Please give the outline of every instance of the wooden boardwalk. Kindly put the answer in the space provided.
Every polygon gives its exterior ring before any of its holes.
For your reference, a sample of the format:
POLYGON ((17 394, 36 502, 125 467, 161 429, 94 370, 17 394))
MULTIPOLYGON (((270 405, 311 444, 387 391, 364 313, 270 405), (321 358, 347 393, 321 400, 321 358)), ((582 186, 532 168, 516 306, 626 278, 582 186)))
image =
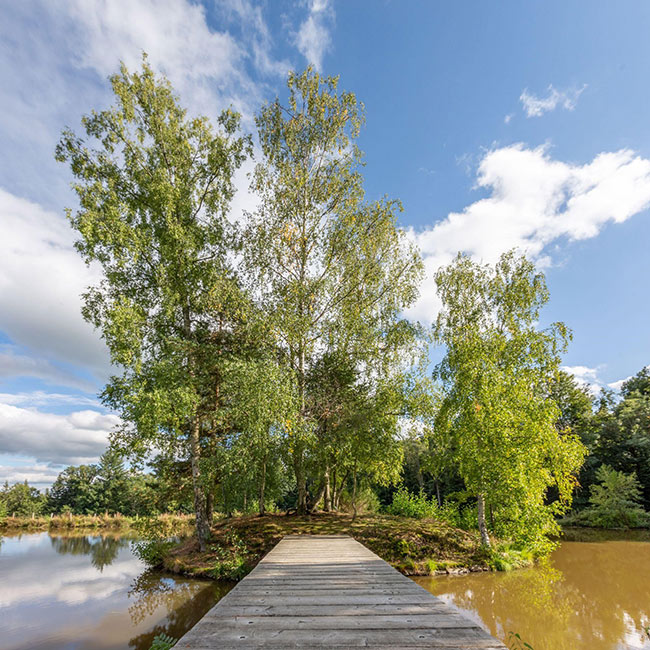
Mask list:
POLYGON ((505 646, 440 600, 394 569, 365 547, 348 536, 287 536, 259 563, 257 567, 207 613, 174 647, 194 650, 270 648, 389 648, 393 650, 419 648, 503 650, 505 646))

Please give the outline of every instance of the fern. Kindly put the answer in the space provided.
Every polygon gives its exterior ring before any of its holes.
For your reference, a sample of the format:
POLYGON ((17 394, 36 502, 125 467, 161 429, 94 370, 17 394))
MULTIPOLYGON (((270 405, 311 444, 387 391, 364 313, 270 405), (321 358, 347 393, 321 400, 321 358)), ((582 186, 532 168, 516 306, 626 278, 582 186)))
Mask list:
POLYGON ((178 640, 164 633, 162 633, 155 636, 153 640, 149 650, 170 650, 176 643, 178 640))

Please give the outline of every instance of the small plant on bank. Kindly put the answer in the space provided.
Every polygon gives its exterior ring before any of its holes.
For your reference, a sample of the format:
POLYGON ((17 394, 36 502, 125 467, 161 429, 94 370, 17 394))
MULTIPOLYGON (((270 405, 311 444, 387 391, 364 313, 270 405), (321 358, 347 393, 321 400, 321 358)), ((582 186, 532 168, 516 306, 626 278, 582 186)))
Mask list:
POLYGON ((158 517, 152 518, 143 518, 134 522, 134 527, 143 539, 133 543, 133 550, 136 556, 146 564, 151 567, 161 566, 166 555, 176 544, 178 540, 175 536, 175 532, 169 520, 158 517))
POLYGON ((229 532, 226 536, 226 545, 221 546, 215 545, 211 547, 211 551, 214 553, 216 561, 215 565, 211 572, 212 576, 217 579, 229 580, 233 580, 237 581, 243 578, 248 572, 249 568, 245 560, 248 550, 242 539, 234 532, 229 532))
POLYGON ((518 633, 509 632, 508 639, 508 648, 511 650, 534 650, 531 645, 523 641, 518 633))
POLYGON ((166 634, 162 633, 155 636, 149 649, 150 650, 168 650, 176 644, 177 641, 178 640, 166 634))

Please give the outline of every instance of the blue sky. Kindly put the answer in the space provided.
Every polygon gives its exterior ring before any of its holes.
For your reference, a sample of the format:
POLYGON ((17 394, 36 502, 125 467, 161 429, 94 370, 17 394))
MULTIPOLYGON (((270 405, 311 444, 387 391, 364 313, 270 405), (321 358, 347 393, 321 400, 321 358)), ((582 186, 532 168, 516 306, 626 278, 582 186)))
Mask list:
MULTIPOLYGON (((79 316, 79 294, 99 277, 96 269, 85 267, 72 249, 73 237, 62 214, 65 206, 75 207, 67 170, 53 161, 53 149, 63 126, 78 127, 82 114, 111 102, 106 77, 117 69, 120 59, 135 68, 144 49, 154 67, 169 77, 191 112, 214 116, 228 104, 238 108, 248 130, 260 103, 282 93, 287 71, 311 64, 326 74, 341 75, 341 87, 354 91, 366 106, 367 123, 359 142, 366 155, 365 180, 369 199, 387 194, 404 202, 403 225, 421 249, 429 275, 461 250, 490 263, 513 246, 529 254, 546 273, 552 296, 543 321, 564 320, 575 334, 564 364, 593 387, 614 385, 650 362, 648 279, 650 275, 650 85, 648 81, 650 4, 643 2, 442 2, 335 0, 274 1, 228 0, 201 4, 180 0, 70 0, 59 3, 29 0, 0 4, 0 322, 0 480, 29 480, 47 486, 65 464, 96 461, 118 416, 105 411, 95 397, 111 369, 102 341, 79 316)), ((438 305, 430 278, 409 314, 426 322, 435 317, 438 305)), ((246 166, 238 176, 233 218, 255 203, 246 190, 246 166)))

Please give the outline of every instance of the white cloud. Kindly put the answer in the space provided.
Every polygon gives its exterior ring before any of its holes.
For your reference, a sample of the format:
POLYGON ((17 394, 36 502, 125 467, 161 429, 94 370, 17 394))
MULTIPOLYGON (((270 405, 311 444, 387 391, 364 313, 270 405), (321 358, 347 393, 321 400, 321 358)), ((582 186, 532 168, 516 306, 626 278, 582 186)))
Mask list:
MULTIPOLYGON (((12 340, 34 352, 40 357, 51 357, 88 368, 102 378, 106 376, 109 366, 107 350, 94 329, 82 319, 80 294, 91 284, 96 283, 100 276, 97 267, 87 267, 73 247, 73 233, 63 217, 43 209, 39 206, 0 189, 0 222, 2 229, 0 240, 0 319, 0 327, 12 340)), ((25 375, 29 372, 27 360, 3 349, 3 363, 7 371, 25 375)), ((56 373, 48 362, 37 359, 32 366, 33 376, 44 378, 58 378, 59 383, 66 383, 64 373, 56 373)))
POLYGON ((592 396, 597 396, 603 387, 602 383, 598 377, 599 369, 579 365, 577 366, 563 366, 562 370, 572 375, 576 380, 579 385, 588 389, 592 396))
POLYGON ((36 378, 52 384, 74 388, 87 392, 94 392, 95 384, 72 373, 58 368, 52 363, 44 359, 31 356, 18 352, 15 346, 7 344, 0 344, 0 378, 7 379, 22 377, 36 378))
MULTIPOLYGON (((624 378, 607 384, 607 386, 615 391, 620 391, 624 383, 631 379, 635 375, 631 375, 624 378)), ((650 369, 650 364, 644 368, 650 369)))
POLYGON ((29 466, 22 466, 0 465, 0 482, 6 481, 11 485, 15 483, 27 481, 32 486, 39 488, 49 487, 56 479, 59 473, 59 470, 48 465, 44 464, 36 464, 29 466))
MULTIPOLYGON (((539 97, 528 92, 525 88, 520 97, 523 106, 526 113, 527 117, 539 117, 547 112, 555 110, 558 106, 567 110, 571 111, 575 109, 578 99, 587 87, 586 83, 580 89, 568 89, 561 91, 549 84, 547 97, 539 97)), ((510 120, 507 115, 506 123, 510 120)))
POLYGON ((321 71, 324 54, 331 48, 331 39, 329 31, 329 24, 333 17, 333 10, 330 6, 329 0, 310 0, 309 7, 309 13, 306 19, 300 26, 296 36, 296 47, 316 70, 321 71))
MULTIPOLYGON (((107 446, 109 432, 119 424, 120 420, 116 415, 100 413, 94 410, 75 411, 66 415, 61 415, 0 403, 0 454, 17 454, 34 458, 37 463, 49 463, 57 465, 66 465, 96 462, 107 446)), ((5 479, 0 474, 0 480, 5 479)))
POLYGON ((596 236, 607 222, 621 223, 650 206, 650 161, 628 150, 600 154, 587 164, 579 165, 553 160, 546 146, 530 149, 520 143, 486 152, 478 167, 477 187, 488 191, 490 195, 469 205, 461 212, 450 214, 430 228, 409 233, 422 252, 428 278, 423 284, 421 297, 408 313, 412 317, 429 322, 434 319, 440 306, 433 281, 433 275, 440 266, 448 264, 460 250, 483 262, 494 263, 504 251, 517 248, 543 266, 551 262, 547 249, 548 245, 559 240, 579 240, 596 236))
POLYGON ((63 17, 67 24, 77 48, 75 62, 80 67, 90 67, 104 77, 116 72, 120 59, 131 69, 139 68, 143 50, 147 53, 152 67, 168 77, 187 105, 195 112, 215 112, 231 103, 244 113, 250 109, 241 97, 255 90, 242 66, 247 53, 229 33, 213 30, 207 25, 204 6, 182 0, 141 0, 134 2, 127 0, 71 0, 63 17))
POLYGON ((504 118, 504 123, 508 125, 514 116, 513 112, 509 114, 507 114, 504 118))
POLYGON ((29 407, 46 406, 67 406, 72 405, 94 408, 102 407, 98 400, 78 394, 53 393, 49 393, 42 391, 32 391, 30 392, 0 393, 0 404, 25 406, 29 407))
POLYGON ((620 391, 624 383, 629 380, 632 376, 628 376, 628 377, 607 384, 608 387, 616 391, 620 391))

